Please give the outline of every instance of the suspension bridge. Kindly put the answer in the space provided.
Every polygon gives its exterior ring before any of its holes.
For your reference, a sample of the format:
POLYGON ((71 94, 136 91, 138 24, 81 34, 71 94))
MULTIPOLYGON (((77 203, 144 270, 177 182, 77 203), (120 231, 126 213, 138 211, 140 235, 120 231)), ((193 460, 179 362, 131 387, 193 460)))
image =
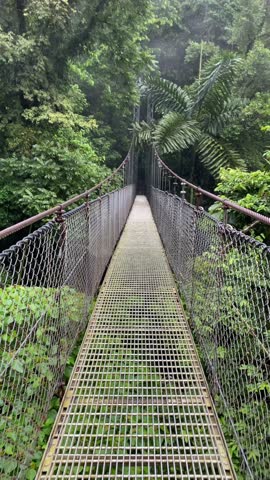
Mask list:
POLYGON ((202 190, 174 174, 155 153, 147 159, 145 170, 147 195, 136 195, 137 157, 132 148, 127 157, 114 174, 96 187, 56 207, 0 232, 0 240, 19 233, 23 238, 0 254, 0 330, 0 479, 149 479, 224 480, 243 479, 270 480, 270 304, 269 247, 228 224, 228 214, 232 210, 270 226, 270 219, 202 190), (53 396, 63 388, 62 380, 68 358, 83 333, 83 340, 38 471, 32 469, 36 445, 53 396), (201 205, 205 195, 224 207, 224 221, 220 222, 205 211, 201 205), (43 225, 24 236, 20 233, 41 220, 43 225), (89 320, 89 310, 98 291, 98 296, 89 320))

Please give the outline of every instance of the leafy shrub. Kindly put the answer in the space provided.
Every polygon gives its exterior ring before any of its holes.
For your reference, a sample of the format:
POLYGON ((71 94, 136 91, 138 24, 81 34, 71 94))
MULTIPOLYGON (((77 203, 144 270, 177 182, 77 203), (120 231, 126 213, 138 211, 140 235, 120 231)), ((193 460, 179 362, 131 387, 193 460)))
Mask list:
POLYGON ((269 302, 270 279, 268 273, 267 259, 261 255, 260 251, 250 247, 247 242, 238 248, 232 239, 227 245, 221 244, 217 247, 211 248, 196 259, 194 269, 195 282, 194 287, 193 319, 196 338, 199 346, 201 359, 206 369, 229 448, 239 479, 248 478, 244 475, 243 452, 247 459, 250 469, 256 473, 256 478, 268 480, 270 470, 269 437, 270 413, 269 404, 270 392, 269 369, 270 324, 267 318, 267 306, 269 302), (244 450, 240 451, 239 444, 244 450))
POLYGON ((14 137, 24 137, 25 143, 29 139, 30 146, 26 145, 20 154, 17 150, 22 144, 13 145, 13 154, 6 158, 0 158, 0 227, 3 228, 58 204, 78 193, 91 188, 109 175, 111 171, 104 164, 104 160, 98 157, 86 136, 81 132, 75 132, 70 128, 60 128, 43 133, 36 129, 18 126, 16 130, 11 132, 14 137), (36 139, 35 143, 31 145, 33 135, 36 139))
MULTIPOLYGON (((61 291, 49 288, 13 286, 9 286, 0 290, 0 329, 1 333, 0 346, 0 409, 1 413, 0 430, 0 472, 2 480, 17 476, 17 472, 25 472, 25 466, 34 455, 33 449, 41 427, 45 420, 51 399, 62 377, 67 359, 73 344, 82 328, 80 321, 82 311, 85 307, 83 295, 68 287, 64 287, 61 291)), ((26 477, 31 479, 31 473, 26 477)))
MULTIPOLYGON (((270 216, 270 172, 259 170, 252 172, 244 172, 238 169, 220 169, 220 181, 215 189, 222 198, 228 198, 233 201, 244 207, 267 216, 270 216)), ((230 223, 239 229, 245 228, 250 224, 254 222, 247 217, 237 212, 229 211, 229 219, 230 223)), ((252 226, 248 231, 253 235, 262 235, 267 240, 269 240, 269 229, 262 224, 252 226)), ((210 212, 215 215, 221 220, 223 217, 223 210, 220 204, 216 203, 210 208, 210 212)))

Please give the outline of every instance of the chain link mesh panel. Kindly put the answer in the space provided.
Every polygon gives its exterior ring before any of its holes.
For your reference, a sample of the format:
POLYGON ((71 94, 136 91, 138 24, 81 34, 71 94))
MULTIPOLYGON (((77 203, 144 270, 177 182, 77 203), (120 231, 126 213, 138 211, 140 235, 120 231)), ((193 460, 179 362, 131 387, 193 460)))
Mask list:
POLYGON ((191 323, 200 354, 218 410, 234 463, 240 479, 269 480, 270 476, 270 272, 269 268, 270 248, 234 229, 219 222, 208 214, 201 208, 196 208, 184 199, 153 187, 150 191, 151 208, 171 266, 179 283, 190 313, 191 323))
POLYGON ((27 467, 33 457, 35 444, 52 398, 61 383, 66 362, 72 350, 80 332, 84 331, 87 323, 90 304, 96 292, 124 225, 133 202, 135 191, 135 185, 131 184, 121 189, 105 195, 81 206, 63 215, 59 221, 55 220, 48 223, 7 250, 0 254, 0 411, 0 479, 25 479, 27 467))

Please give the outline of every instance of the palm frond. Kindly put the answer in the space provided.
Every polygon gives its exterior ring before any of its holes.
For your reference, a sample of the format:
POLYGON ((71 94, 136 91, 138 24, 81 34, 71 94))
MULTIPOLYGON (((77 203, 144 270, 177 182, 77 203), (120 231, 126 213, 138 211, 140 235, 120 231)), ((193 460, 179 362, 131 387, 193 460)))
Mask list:
POLYGON ((171 111, 179 113, 183 113, 189 110, 191 105, 191 101, 188 95, 181 87, 170 81, 165 79, 153 77, 149 79, 147 93, 151 95, 151 99, 154 107, 157 111, 163 114, 171 111))
POLYGON ((207 134, 202 134, 196 146, 196 151, 202 162, 214 177, 218 177, 220 168, 225 167, 237 167, 245 170, 245 163, 239 154, 239 153, 234 150, 232 146, 222 140, 218 140, 214 138, 207 134))
POLYGON ((133 125, 133 129, 135 136, 134 135, 135 141, 135 145, 140 145, 145 144, 143 143, 150 144, 153 140, 153 135, 154 127, 155 127, 154 123, 147 123, 144 121, 140 122, 135 122, 133 125))
POLYGON ((195 120, 187 120, 179 114, 174 112, 170 112, 162 118, 154 131, 153 136, 154 142, 159 150, 165 153, 179 151, 185 149, 194 144, 197 139, 199 138, 201 133, 197 123, 195 120))
POLYGON ((210 134, 215 136, 220 135, 226 126, 230 124, 233 120, 237 118, 245 105, 246 105, 246 101, 243 99, 233 97, 224 102, 223 108, 221 112, 217 111, 218 112, 210 111, 204 111, 200 117, 202 122, 202 127, 204 131, 210 134))
POLYGON ((225 103, 230 95, 237 70, 242 60, 238 58, 232 58, 228 59, 224 59, 220 61, 214 66, 210 63, 204 68, 201 78, 194 91, 194 95, 195 101, 194 100, 193 110, 204 108, 206 111, 211 112, 216 115, 222 112, 225 103))

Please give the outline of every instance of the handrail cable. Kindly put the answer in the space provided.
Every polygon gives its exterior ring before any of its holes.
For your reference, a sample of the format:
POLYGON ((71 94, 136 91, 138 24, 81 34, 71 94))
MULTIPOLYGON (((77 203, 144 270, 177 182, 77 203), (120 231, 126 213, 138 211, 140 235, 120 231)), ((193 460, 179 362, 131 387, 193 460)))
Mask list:
POLYGON ((168 167, 160 157, 156 150, 155 153, 156 157, 161 167, 163 168, 183 184, 188 186, 198 194, 200 194, 213 200, 222 203, 226 209, 231 209, 250 217, 254 219, 259 222, 263 223, 270 226, 270 217, 266 216, 244 207, 238 204, 227 199, 224 199, 193 184, 185 179, 181 177, 168 167))
POLYGON ((99 189, 105 184, 111 181, 129 162, 130 158, 131 148, 122 162, 112 174, 106 178, 90 189, 69 199, 66 201, 56 206, 42 212, 27 219, 17 223, 0 231, 0 240, 5 238, 39 221, 56 213, 85 198, 86 200, 90 194, 99 189))

